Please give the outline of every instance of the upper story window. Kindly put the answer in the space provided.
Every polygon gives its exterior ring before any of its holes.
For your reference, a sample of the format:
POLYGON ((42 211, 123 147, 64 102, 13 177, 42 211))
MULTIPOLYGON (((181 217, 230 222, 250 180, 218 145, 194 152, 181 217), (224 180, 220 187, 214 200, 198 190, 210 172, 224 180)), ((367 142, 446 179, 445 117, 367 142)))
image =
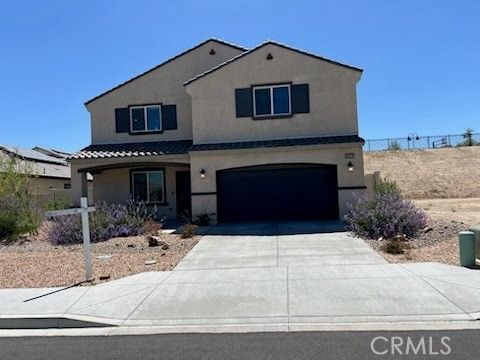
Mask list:
POLYGON ((162 130, 162 116, 161 105, 148 105, 144 106, 136 106, 130 107, 131 132, 154 132, 162 130))
POLYGON ((254 117, 290 115, 291 113, 290 88, 290 84, 278 84, 280 85, 258 86, 253 86, 253 111, 254 117))

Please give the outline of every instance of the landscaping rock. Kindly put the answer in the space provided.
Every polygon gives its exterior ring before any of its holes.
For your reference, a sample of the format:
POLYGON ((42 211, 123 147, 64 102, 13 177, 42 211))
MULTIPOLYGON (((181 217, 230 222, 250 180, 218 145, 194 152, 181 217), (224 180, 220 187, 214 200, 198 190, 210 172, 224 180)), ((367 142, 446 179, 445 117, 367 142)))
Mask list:
POLYGON ((169 245, 165 242, 160 239, 159 237, 151 235, 148 238, 149 247, 154 247, 161 246, 161 249, 165 250, 169 249, 169 245))
POLYGON ((133 244, 128 244, 127 247, 130 248, 135 248, 135 245, 133 244))
POLYGON ((100 255, 96 256, 96 259, 107 260, 112 258, 114 256, 110 254, 105 254, 107 255, 100 255))
POLYGON ((106 280, 110 279, 110 275, 101 275, 99 278, 99 280, 106 280))
POLYGON ((433 230, 433 228, 429 226, 425 228, 424 229, 424 233, 427 233, 433 230))
POLYGON ((149 260, 145 262, 145 265, 152 265, 157 263, 157 261, 155 260, 149 260))

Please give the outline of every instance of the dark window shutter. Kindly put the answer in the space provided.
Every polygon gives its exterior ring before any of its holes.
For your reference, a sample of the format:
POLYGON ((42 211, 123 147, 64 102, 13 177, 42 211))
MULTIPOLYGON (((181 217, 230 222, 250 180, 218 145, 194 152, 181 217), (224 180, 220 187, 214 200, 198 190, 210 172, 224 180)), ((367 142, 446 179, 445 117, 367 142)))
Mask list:
POLYGON ((297 84, 291 86, 291 98, 292 112, 293 114, 298 113, 310 113, 309 94, 309 84, 297 84))
POLYGON ((163 130, 176 130, 177 128, 177 118, 176 105, 162 105, 161 110, 162 108, 162 120, 163 130))
POLYGON ((115 118, 116 132, 118 133, 129 132, 130 130, 130 119, 129 108, 116 108, 115 111, 115 118))
POLYGON ((241 89, 235 89, 236 118, 243 117, 253 117, 253 109, 252 88, 243 88, 241 89))

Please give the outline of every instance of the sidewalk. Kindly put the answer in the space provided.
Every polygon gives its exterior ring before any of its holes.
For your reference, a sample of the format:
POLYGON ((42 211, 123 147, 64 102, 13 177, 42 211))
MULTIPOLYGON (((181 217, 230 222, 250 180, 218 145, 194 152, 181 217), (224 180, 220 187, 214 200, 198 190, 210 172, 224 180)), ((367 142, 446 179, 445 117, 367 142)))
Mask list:
MULTIPOLYGON (((59 289, 0 289, 0 328, 57 328, 101 326, 140 327, 158 327, 162 332, 201 331, 293 331, 325 329, 333 326, 351 330, 370 325, 387 326, 406 324, 455 322, 473 324, 480 316, 480 272, 459 267, 435 263, 388 264, 361 240, 342 233, 323 234, 258 236, 246 235, 208 235, 203 238, 174 271, 143 273, 96 286, 71 288, 30 300, 59 289)), ((91 330, 102 333, 102 329, 91 330)))

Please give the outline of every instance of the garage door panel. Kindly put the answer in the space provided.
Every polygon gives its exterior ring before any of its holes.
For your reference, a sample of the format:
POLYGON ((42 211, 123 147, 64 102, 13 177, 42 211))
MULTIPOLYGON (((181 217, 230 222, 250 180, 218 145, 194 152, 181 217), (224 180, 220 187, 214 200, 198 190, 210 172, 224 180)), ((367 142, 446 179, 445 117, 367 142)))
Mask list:
POLYGON ((239 221, 266 221, 289 220, 309 220, 338 219, 338 196, 336 166, 287 166, 283 167, 275 166, 276 167, 237 169, 218 172, 217 177, 217 204, 218 218, 220 222, 239 221))

